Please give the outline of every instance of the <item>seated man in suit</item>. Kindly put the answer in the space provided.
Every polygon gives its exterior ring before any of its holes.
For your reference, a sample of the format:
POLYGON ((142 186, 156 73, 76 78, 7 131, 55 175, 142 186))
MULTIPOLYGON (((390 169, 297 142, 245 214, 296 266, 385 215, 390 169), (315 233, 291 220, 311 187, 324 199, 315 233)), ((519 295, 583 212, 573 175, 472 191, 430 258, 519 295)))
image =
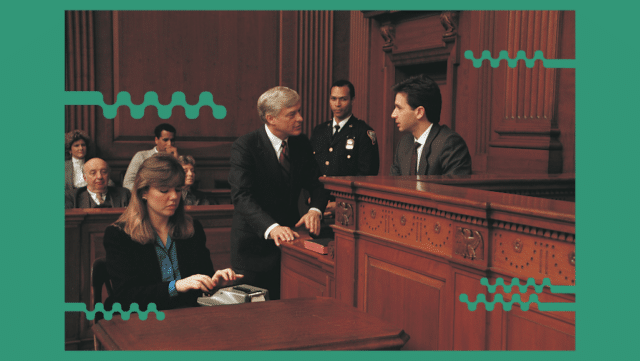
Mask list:
POLYGON ((410 132, 400 140, 396 150, 390 174, 395 175, 471 175, 471 158, 466 144, 461 136, 444 125, 439 125, 442 102, 440 90, 437 84, 427 76, 422 75, 410 78, 395 85, 392 89, 396 92, 395 103, 395 108, 391 116, 395 121, 400 131, 410 132))
POLYGON ((128 189, 120 187, 114 187, 108 186, 110 168, 106 162, 99 158, 94 158, 84 163, 83 174, 88 186, 66 191, 65 196, 65 209, 76 208, 108 208, 127 207, 130 197, 130 193, 128 189))
POLYGON ((265 92, 258 100, 258 112, 264 124, 256 130, 238 138, 231 147, 229 182, 234 209, 231 233, 231 263, 234 271, 244 275, 244 283, 268 289, 271 300, 280 298, 280 244, 294 240, 299 235, 290 228, 304 225, 313 234, 319 234, 321 216, 327 204, 328 195, 318 178, 320 174, 308 139, 302 132, 301 99, 296 91, 279 85, 265 92), (311 194, 310 210, 301 218, 298 209, 298 200, 302 187, 311 194))
POLYGON ((157 126, 154 130, 156 146, 152 149, 147 151, 140 151, 135 154, 130 163, 125 174, 122 186, 130 190, 134 187, 133 186, 138 170, 144 161, 159 152, 164 152, 172 154, 177 158, 178 154, 177 150, 174 145, 175 145, 176 130, 171 124, 164 123, 157 126))

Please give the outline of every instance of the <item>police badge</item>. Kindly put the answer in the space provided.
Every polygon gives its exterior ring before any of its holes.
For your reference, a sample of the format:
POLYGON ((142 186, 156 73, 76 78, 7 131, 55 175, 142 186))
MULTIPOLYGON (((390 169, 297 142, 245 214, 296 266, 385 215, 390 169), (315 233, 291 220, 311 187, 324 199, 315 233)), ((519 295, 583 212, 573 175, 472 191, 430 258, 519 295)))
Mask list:
POLYGON ((376 145, 377 140, 376 136, 375 131, 371 130, 369 130, 368 129, 367 134, 372 141, 372 145, 376 145))
POLYGON ((354 147, 355 140, 350 138, 347 140, 345 148, 348 150, 352 150, 354 147))

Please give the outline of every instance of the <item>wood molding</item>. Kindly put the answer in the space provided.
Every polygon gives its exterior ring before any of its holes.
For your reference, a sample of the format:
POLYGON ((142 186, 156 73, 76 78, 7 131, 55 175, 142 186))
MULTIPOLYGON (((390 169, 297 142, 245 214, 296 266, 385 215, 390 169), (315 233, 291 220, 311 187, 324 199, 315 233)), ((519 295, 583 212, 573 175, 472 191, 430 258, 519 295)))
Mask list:
POLYGON ((302 115, 305 120, 303 124, 303 134, 310 134, 315 127, 331 118, 329 106, 329 89, 332 80, 333 52, 333 11, 298 11, 298 27, 297 82, 295 88, 302 98, 302 115))
MULTIPOLYGON (((94 15, 93 11, 65 11, 66 41, 65 68, 66 66, 65 91, 96 91, 95 77, 94 15)), ((65 133, 77 129, 86 131, 94 143, 96 134, 95 127, 96 118, 95 114, 96 110, 95 105, 65 105, 65 133)))

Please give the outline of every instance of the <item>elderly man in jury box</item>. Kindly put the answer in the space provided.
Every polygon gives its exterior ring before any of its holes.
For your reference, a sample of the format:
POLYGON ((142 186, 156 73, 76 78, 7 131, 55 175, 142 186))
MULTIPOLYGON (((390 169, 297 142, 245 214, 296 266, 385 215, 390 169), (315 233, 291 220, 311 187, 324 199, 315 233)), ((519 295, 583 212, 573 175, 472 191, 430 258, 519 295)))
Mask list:
POLYGON ((88 186, 75 189, 70 189, 65 192, 65 208, 108 208, 127 207, 130 197, 130 191, 125 188, 108 186, 110 169, 107 163, 103 160, 99 158, 94 158, 84 163, 83 174, 88 186))

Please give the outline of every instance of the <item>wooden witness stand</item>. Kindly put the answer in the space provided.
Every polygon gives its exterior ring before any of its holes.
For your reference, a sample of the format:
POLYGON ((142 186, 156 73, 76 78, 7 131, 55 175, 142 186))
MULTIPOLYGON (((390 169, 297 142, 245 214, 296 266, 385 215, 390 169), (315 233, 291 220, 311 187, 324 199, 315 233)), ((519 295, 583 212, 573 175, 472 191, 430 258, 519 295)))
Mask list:
MULTIPOLYGON (((481 305, 474 311, 469 311, 466 304, 459 301, 459 295, 464 292, 473 302, 478 294, 485 294, 489 302, 494 298, 479 281, 486 276, 492 285, 499 276, 509 285, 513 276, 525 280, 532 276, 539 285, 547 276, 553 285, 575 285, 575 203, 542 198, 574 199, 574 176, 490 176, 453 177, 350 177, 324 179, 325 185, 337 198, 334 254, 323 255, 304 249, 303 239, 282 246, 282 299, 326 296, 370 314, 405 332, 411 337, 403 349, 422 350, 570 350, 575 348, 575 312, 540 312, 533 303, 528 311, 522 311, 517 303, 507 313, 499 304, 490 313, 481 305)), ((103 257, 102 238, 104 229, 118 217, 122 209, 66 210, 65 215, 65 302, 81 302, 91 305, 90 266, 96 258, 103 257)), ((229 237, 233 205, 187 207, 187 212, 203 223, 213 263, 217 269, 229 266, 229 237)), ((66 349, 93 348, 93 336, 89 321, 80 313, 66 313, 65 318, 66 349)), ((575 302, 574 295, 552 294, 547 287, 538 297, 543 302, 575 302)))
MULTIPOLYGON (((469 311, 466 304, 458 300, 463 292, 473 302, 478 294, 484 294, 489 302, 494 298, 479 281, 486 276, 493 285, 499 277, 509 286, 513 277, 518 277, 523 285, 530 276, 539 284, 548 277, 553 285, 575 285, 575 204, 571 202, 517 195, 526 194, 564 199, 574 199, 574 175, 501 177, 480 175, 468 177, 353 177, 323 178, 326 187, 336 196, 335 257, 313 254, 296 243, 283 246, 282 298, 318 295, 331 296, 405 330, 412 337, 403 349, 426 350, 575 350, 575 312, 541 312, 534 303, 524 312, 516 302, 508 312, 498 305, 490 313, 480 303, 475 311, 469 311), (512 194, 485 191, 481 188, 506 191, 512 194)), ((538 296, 541 302, 575 302, 575 295, 554 294, 546 287, 538 296)), ((514 287, 508 295, 499 286, 498 290, 508 302, 518 291, 514 287)), ((526 301, 534 291, 529 287, 522 300, 526 301)))

